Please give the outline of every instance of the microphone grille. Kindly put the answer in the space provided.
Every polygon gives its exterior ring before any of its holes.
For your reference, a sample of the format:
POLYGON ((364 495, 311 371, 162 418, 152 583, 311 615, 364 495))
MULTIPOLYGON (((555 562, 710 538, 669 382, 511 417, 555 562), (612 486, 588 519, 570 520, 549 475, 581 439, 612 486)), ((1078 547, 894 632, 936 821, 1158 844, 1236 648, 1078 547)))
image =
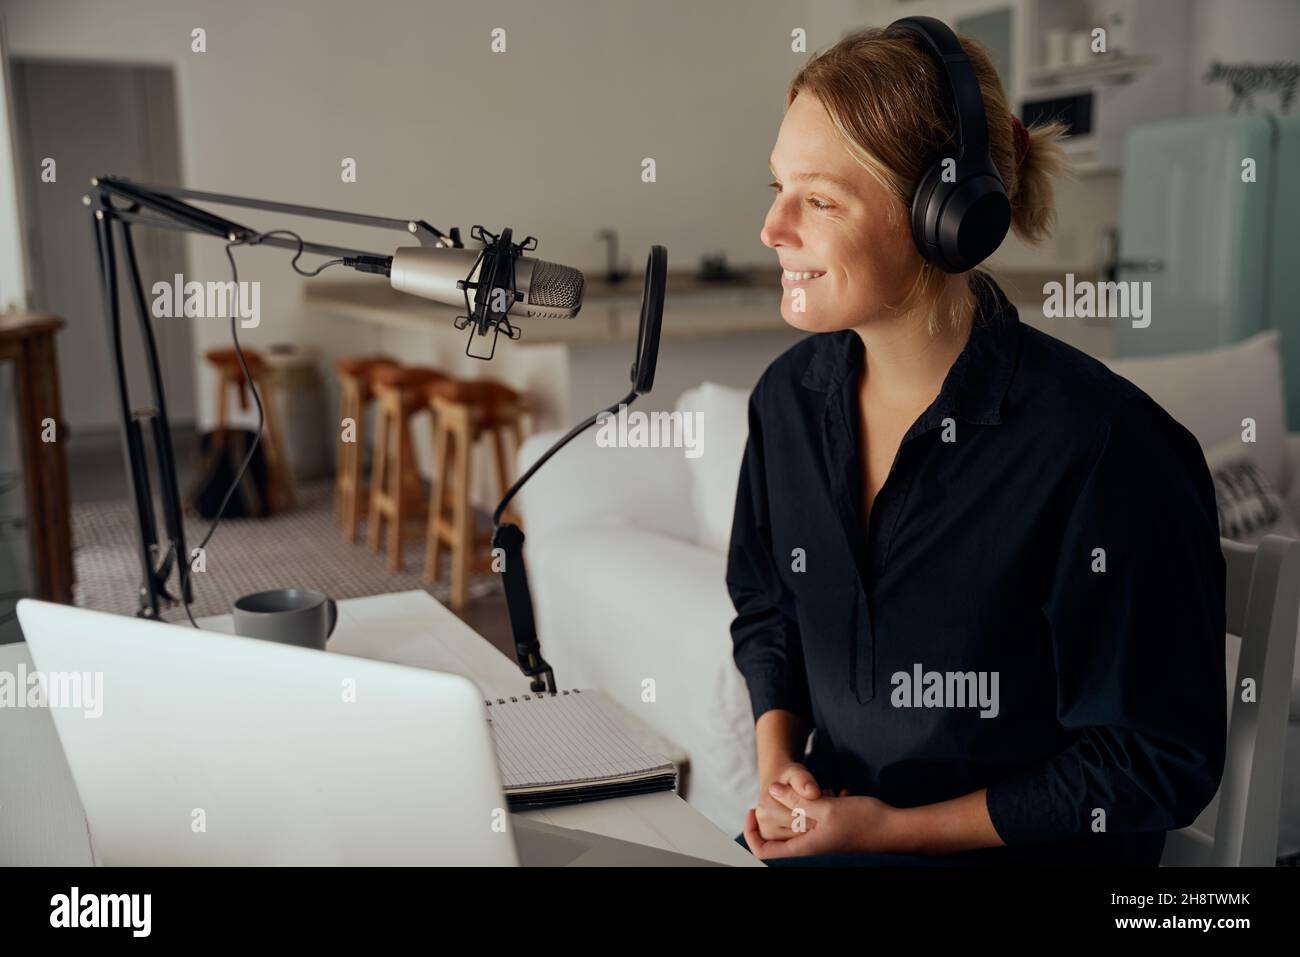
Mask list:
POLYGON ((539 260, 534 265, 528 289, 528 304, 568 310, 579 308, 582 303, 585 281, 584 274, 578 269, 545 261, 539 260))

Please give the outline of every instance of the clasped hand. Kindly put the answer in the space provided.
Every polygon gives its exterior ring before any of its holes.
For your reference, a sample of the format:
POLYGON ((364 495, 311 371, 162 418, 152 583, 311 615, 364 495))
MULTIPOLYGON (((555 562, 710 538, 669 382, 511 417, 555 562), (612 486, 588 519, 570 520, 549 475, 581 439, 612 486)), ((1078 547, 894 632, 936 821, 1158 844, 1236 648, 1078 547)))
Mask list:
POLYGON ((807 768, 793 762, 780 770, 764 788, 756 807, 748 810, 743 837, 756 858, 769 859, 835 853, 887 853, 897 851, 893 823, 894 808, 875 798, 864 796, 849 796, 846 789, 836 794, 823 791, 807 768))

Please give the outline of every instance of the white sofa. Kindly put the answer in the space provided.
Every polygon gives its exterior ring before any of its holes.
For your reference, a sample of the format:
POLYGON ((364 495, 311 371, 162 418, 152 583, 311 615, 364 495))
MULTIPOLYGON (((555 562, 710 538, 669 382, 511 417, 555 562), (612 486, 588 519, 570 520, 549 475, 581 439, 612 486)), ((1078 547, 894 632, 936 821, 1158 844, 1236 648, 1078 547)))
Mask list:
MULTIPOLYGON (((729 626, 734 614, 725 585, 726 547, 747 427, 747 393, 707 383, 682 395, 676 407, 702 416, 704 455, 688 459, 681 448, 601 448, 593 430, 581 436, 536 474, 521 496, 528 565, 542 649, 563 687, 597 687, 612 695, 690 756, 685 799, 727 832, 739 833, 746 809, 754 804, 758 788, 751 713, 745 683, 732 661, 729 626)), ((1290 515, 1300 521, 1300 434, 1286 434, 1277 334, 1270 332, 1210 353, 1109 363, 1150 394, 1211 449, 1240 438, 1243 417, 1255 420, 1258 440, 1250 449, 1260 468, 1284 498, 1290 515)), ((1300 654, 1293 689, 1279 854, 1300 853, 1300 654)), ((527 467, 559 434, 530 437, 520 452, 520 467, 527 467)), ((1235 639, 1228 644, 1229 676, 1235 674, 1235 639)))

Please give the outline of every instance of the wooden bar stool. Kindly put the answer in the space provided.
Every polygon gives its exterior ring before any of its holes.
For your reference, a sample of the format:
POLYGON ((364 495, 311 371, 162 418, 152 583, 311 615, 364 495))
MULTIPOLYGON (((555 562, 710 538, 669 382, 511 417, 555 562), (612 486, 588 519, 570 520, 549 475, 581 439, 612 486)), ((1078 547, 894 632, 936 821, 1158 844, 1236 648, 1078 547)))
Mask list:
MULTIPOLYGON (((502 384, 491 380, 465 381, 447 379, 425 385, 424 392, 433 412, 434 444, 437 472, 428 507, 424 580, 432 584, 439 582, 442 551, 445 545, 451 556, 451 608, 459 611, 467 604, 470 573, 491 569, 490 540, 477 535, 472 504, 472 459, 477 441, 486 434, 492 438, 498 490, 501 495, 509 488, 511 471, 502 438, 509 433, 516 455, 522 439, 521 422, 527 410, 523 396, 502 384)), ((516 521, 509 508, 502 521, 516 521)))
MULTIPOLYGON (((265 430, 260 442, 267 462, 267 504, 271 513, 287 510, 294 502, 293 482, 284 454, 278 407, 269 385, 268 365, 260 353, 253 349, 243 348, 243 356, 263 407, 265 430)), ((217 377, 217 431, 219 444, 229 423, 229 398, 231 387, 237 391, 241 411, 248 412, 252 405, 247 381, 234 348, 211 349, 205 353, 205 360, 214 367, 217 377)))
POLYGON ((340 357, 335 366, 340 389, 340 420, 351 419, 353 423, 352 441, 344 441, 341 425, 334 495, 334 521, 342 528, 344 541, 350 543, 356 542, 361 517, 368 511, 369 491, 364 475, 365 441, 365 426, 367 410, 374 397, 374 376, 381 369, 398 368, 400 364, 390 358, 382 356, 340 357))
POLYGON ((405 525, 424 520, 427 508, 423 488, 416 465, 409 424, 410 417, 428 407, 423 388, 430 383, 445 378, 442 374, 430 368, 394 366, 375 369, 371 379, 377 405, 376 432, 372 458, 369 510, 368 541, 370 549, 378 554, 384 541, 384 524, 387 523, 387 566, 390 571, 399 571, 403 568, 402 549, 405 525))

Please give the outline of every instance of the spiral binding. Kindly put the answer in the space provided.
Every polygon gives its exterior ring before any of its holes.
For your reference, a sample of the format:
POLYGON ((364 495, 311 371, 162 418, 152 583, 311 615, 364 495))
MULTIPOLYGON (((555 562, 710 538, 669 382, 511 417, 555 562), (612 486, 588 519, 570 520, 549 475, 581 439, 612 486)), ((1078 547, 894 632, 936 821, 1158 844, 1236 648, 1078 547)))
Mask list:
MULTIPOLYGON (((518 696, 512 696, 507 699, 503 698, 496 698, 495 704, 503 705, 508 702, 517 702, 520 700, 541 700, 545 698, 551 698, 573 694, 581 694, 581 689, 560 690, 553 694, 525 694, 518 696)), ((491 707, 494 702, 489 699, 485 699, 485 705, 491 707)))

